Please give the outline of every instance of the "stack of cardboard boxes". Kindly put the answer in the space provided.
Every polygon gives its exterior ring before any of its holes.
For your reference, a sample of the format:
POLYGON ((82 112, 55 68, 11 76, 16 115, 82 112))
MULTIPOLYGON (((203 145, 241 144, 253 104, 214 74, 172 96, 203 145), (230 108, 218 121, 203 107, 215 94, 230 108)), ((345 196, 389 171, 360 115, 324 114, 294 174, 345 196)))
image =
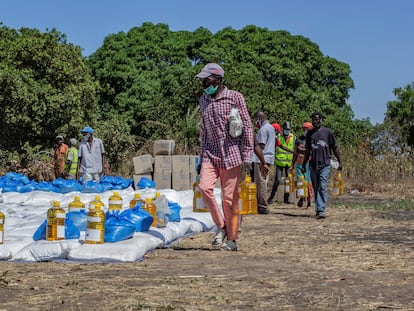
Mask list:
POLYGON ((173 189, 179 191, 192 189, 193 184, 196 179, 197 171, 197 166, 199 162, 199 157, 195 155, 174 155, 175 141, 171 140, 158 140, 154 142, 154 148, 153 155, 144 155, 133 158, 134 168, 135 172, 134 179, 135 186, 140 179, 140 178, 145 177, 155 180, 157 190, 158 189, 173 189))

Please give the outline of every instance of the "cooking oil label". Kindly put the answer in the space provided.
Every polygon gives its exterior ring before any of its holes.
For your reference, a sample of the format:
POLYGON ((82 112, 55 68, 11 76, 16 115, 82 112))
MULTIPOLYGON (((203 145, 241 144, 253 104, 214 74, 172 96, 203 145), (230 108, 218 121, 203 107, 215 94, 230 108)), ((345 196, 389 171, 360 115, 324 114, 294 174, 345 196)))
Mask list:
POLYGON ((297 189, 297 195, 301 197, 305 196, 304 195, 304 189, 303 188, 301 189, 297 189))
POLYGON ((285 192, 289 192, 290 190, 290 186, 288 185, 286 186, 285 187, 285 192))
POLYGON ((238 203, 239 207, 239 211, 242 211, 242 199, 239 199, 238 203))
POLYGON ((4 224, 4 219, 2 218, 0 218, 0 224, 4 224))
POLYGON ((204 204, 204 202, 202 198, 197 198, 196 201, 196 208, 199 209, 204 209, 206 208, 204 204))
POLYGON ((56 216, 56 218, 63 218, 63 220, 66 216, 65 213, 57 213, 56 216))
POLYGON ((109 205, 122 205, 123 203, 123 201, 121 200, 109 200, 109 205))
POLYGON ((3 243, 3 239, 4 235, 3 236, 3 231, 0 231, 0 243, 3 243))
POLYGON ((85 240, 90 241, 100 242, 101 241, 101 237, 102 231, 98 229, 90 229, 88 227, 85 236, 85 240))
POLYGON ((64 238, 65 236, 65 227, 63 226, 57 226, 57 238, 64 238))
POLYGON ((198 192, 199 192, 199 186, 195 186, 195 191, 198 192))
POLYGON ((88 216, 87 218, 87 222, 98 222, 98 223, 102 221, 103 220, 99 217, 95 216, 88 216))

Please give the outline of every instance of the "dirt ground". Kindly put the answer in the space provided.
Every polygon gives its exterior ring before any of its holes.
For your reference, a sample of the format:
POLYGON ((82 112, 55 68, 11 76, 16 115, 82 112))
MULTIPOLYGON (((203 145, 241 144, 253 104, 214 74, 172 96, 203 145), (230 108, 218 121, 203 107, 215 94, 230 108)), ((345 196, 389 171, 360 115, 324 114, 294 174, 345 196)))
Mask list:
POLYGON ((134 263, 88 264, 53 262, 27 263, 0 262, 0 310, 414 310, 414 211, 380 211, 348 208, 346 202, 327 209, 327 219, 315 220, 313 208, 306 209, 284 204, 273 204, 269 215, 249 215, 244 217, 238 252, 224 252, 211 249, 212 233, 205 233, 186 238, 168 249, 158 249, 147 255, 143 261, 134 263))

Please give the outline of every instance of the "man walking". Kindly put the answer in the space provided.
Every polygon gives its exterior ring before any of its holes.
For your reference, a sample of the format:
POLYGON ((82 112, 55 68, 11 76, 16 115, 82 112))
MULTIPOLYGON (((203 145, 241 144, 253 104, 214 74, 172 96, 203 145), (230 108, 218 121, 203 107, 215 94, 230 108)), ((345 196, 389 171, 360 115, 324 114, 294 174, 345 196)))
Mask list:
POLYGON ((200 166, 199 164, 200 178, 199 188, 205 203, 218 229, 212 245, 225 251, 237 251, 238 228, 239 223, 238 189, 242 168, 249 172, 251 168, 253 149, 253 129, 243 95, 238 92, 229 89, 223 85, 224 70, 217 64, 209 62, 196 77, 201 80, 204 93, 200 99, 201 127, 200 135, 201 143, 200 166), (230 113, 233 108, 237 108, 242 122, 242 130, 239 136, 230 135, 230 113), (218 178, 220 178, 222 197, 222 214, 214 197, 214 187, 218 178))
POLYGON ((306 173, 306 166, 310 156, 310 172, 312 183, 314 189, 316 217, 318 219, 324 219, 326 215, 325 211, 328 198, 328 185, 330 169, 331 152, 332 150, 339 163, 338 169, 342 171, 342 161, 338 146, 334 135, 331 129, 321 126, 323 118, 322 114, 319 112, 314 112, 311 116, 313 129, 306 135, 306 150, 302 168, 302 172, 306 173))

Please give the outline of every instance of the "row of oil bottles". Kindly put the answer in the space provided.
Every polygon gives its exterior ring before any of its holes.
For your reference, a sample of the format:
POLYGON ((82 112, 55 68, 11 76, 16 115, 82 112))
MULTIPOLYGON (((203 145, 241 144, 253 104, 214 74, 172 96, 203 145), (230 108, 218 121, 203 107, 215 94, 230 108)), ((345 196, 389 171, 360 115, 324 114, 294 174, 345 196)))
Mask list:
MULTIPOLYGON (((252 180, 251 175, 246 175, 239 187, 239 210, 241 215, 248 214, 257 214, 256 184, 252 180)), ((292 193, 296 191, 296 196, 299 198, 307 198, 309 195, 309 186, 307 181, 302 174, 295 182, 295 176, 293 171, 286 177, 282 177, 281 181, 281 185, 283 185, 285 193, 292 193)), ((209 210, 205 205, 199 189, 199 178, 193 183, 193 212, 208 212, 209 210)), ((332 193, 334 195, 342 195, 344 192, 344 180, 343 180, 340 172, 338 172, 334 178, 332 193)))
MULTIPOLYGON (((89 202, 89 207, 87 215, 87 227, 85 237, 85 243, 92 244, 99 244, 104 243, 104 233, 105 213, 103 209, 105 205, 101 200, 101 198, 98 194, 93 201, 89 202)), ((66 213, 65 209, 61 207, 59 201, 52 201, 51 208, 48 209, 47 214, 46 236, 46 240, 50 241, 61 240, 65 240, 65 225, 66 213)), ((145 200, 141 198, 141 194, 137 193, 134 194, 134 198, 129 202, 129 207, 133 208, 139 203, 141 204, 141 208, 148 212, 153 218, 152 227, 156 226, 157 222, 156 213, 157 208, 153 201, 160 197, 161 193, 157 192, 155 194, 155 198, 150 197, 146 197, 145 200)), ((123 203, 123 199, 118 192, 113 192, 113 195, 108 198, 108 211, 122 210, 123 203)), ((76 212, 81 210, 85 210, 85 204, 81 201, 79 196, 75 196, 73 201, 69 203, 68 208, 69 212, 76 212)), ((4 244, 4 231, 5 215, 0 210, 0 244, 4 244)))

